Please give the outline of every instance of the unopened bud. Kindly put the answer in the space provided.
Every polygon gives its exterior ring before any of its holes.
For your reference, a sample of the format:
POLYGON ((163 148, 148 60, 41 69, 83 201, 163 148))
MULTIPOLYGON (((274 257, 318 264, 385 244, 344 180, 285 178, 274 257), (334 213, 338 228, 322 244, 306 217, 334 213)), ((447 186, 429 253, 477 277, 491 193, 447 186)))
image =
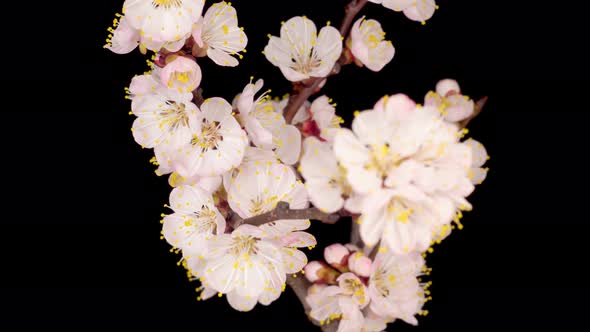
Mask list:
POLYGON ((372 262, 371 259, 359 252, 350 255, 348 259, 348 268, 358 276, 361 277, 369 277, 371 273, 372 262))
POLYGON ((326 264, 326 265, 322 264, 322 268, 320 269, 316 272, 319 277, 318 283, 324 283, 332 285, 336 285, 337 283, 337 279, 341 274, 341 273, 326 264))
POLYGON ((346 269, 348 257, 350 253, 348 249, 342 244, 337 243, 329 246, 325 248, 324 253, 324 257, 327 262, 334 267, 342 271, 346 269))
POLYGON ((320 262, 316 261, 310 261, 304 268, 305 276, 310 282, 314 283, 319 280, 320 280, 320 276, 318 274, 319 270, 320 270, 325 267, 320 262))
POLYGON ((454 94, 460 94, 461 91, 458 82, 452 79, 444 79, 439 81, 436 85, 436 92, 440 95, 444 97, 454 94))

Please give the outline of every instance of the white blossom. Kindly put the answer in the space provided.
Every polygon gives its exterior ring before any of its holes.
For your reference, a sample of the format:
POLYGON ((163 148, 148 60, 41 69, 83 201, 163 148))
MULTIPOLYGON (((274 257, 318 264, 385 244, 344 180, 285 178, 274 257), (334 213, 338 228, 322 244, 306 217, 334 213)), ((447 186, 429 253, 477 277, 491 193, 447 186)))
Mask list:
POLYGON ((364 317, 361 310, 367 306, 370 301, 366 287, 363 283, 355 274, 349 272, 341 274, 338 278, 338 286, 328 286, 320 290, 317 296, 310 298, 308 294, 308 302, 311 306, 310 317, 320 322, 321 325, 326 324, 339 319, 338 332, 345 332, 360 331, 364 325, 364 317))
POLYGON ((351 29, 350 36, 350 49, 355 58, 372 71, 379 71, 392 60, 395 53, 395 49, 390 41, 384 40, 385 33, 378 21, 371 19, 366 21, 363 16, 355 22, 351 29))
POLYGON ((225 219, 217 209, 210 193, 200 188, 192 186, 182 186, 173 189, 170 195, 170 207, 175 213, 165 216, 163 220, 163 235, 168 242, 173 246, 184 250, 188 250, 198 255, 205 254, 207 250, 206 241, 214 235, 221 234, 225 232, 226 223, 225 219))
POLYGON ((410 324, 417 325, 417 321, 415 315, 420 314, 422 307, 425 302, 425 286, 420 283, 417 278, 422 275, 425 268, 423 259, 421 254, 415 252, 407 255, 393 255, 382 247, 375 259, 371 275, 369 280, 368 291, 371 300, 370 309, 379 316, 386 318, 390 322, 397 318, 401 319, 410 324))
POLYGON ((273 65, 278 66, 286 78, 291 81, 300 81, 312 77, 324 77, 328 75, 341 53, 342 49, 342 37, 337 29, 331 26, 326 26, 321 29, 318 36, 315 24, 310 20, 305 17, 296 16, 290 19, 281 26, 280 37, 271 36, 268 45, 264 48, 264 53, 266 57, 273 65))
POLYGON ((195 175, 204 176, 214 176, 223 174, 241 163, 248 141, 246 135, 232 114, 231 104, 221 98, 216 97, 205 100, 201 106, 201 111, 195 124, 191 129, 191 137, 177 150, 169 152, 175 154, 172 158, 173 167, 182 177, 191 177, 195 175))
POLYGON ((123 13, 128 19, 129 23, 133 28, 138 29, 142 38, 142 43, 140 46, 151 50, 158 51, 163 47, 171 51, 178 51, 184 44, 185 39, 189 37, 193 26, 202 12, 205 0, 126 0, 123 5, 123 13))
POLYGON ((246 86, 241 94, 237 96, 234 103, 239 111, 238 118, 246 130, 253 143, 257 146, 266 149, 274 151, 279 159, 284 163, 288 165, 292 165, 298 161, 301 149, 301 135, 299 131, 295 126, 287 124, 281 112, 275 109, 275 103, 271 101, 267 91, 254 100, 255 96, 263 86, 263 79, 258 79, 255 84, 250 83, 246 86))
POLYGON ((204 16, 198 20, 192 34, 195 41, 198 53, 205 52, 206 55, 217 64, 223 66, 236 66, 240 63, 233 55, 237 55, 241 58, 240 52, 244 51, 248 41, 247 36, 238 25, 237 13, 234 7, 229 3, 224 1, 214 4, 208 9, 204 16))

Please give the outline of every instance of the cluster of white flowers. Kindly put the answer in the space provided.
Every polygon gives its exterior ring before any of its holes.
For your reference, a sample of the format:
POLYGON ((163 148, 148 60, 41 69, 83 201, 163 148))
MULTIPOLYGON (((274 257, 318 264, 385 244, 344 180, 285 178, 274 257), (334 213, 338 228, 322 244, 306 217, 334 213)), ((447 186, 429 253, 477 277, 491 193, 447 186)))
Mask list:
POLYGON ((213 4, 201 17, 206 0, 126 0, 123 5, 122 14, 118 14, 114 22, 115 28, 109 28, 110 34, 105 47, 118 54, 129 53, 139 46, 143 54, 148 50, 156 52, 163 50, 170 52, 177 52, 186 48, 195 57, 207 56, 220 66, 236 66, 239 62, 231 55, 237 55, 245 49, 248 40, 244 32, 238 26, 237 14, 235 8, 225 1, 213 4))
POLYGON ((337 331, 361 331, 372 332, 383 331, 387 324, 399 319, 413 325, 417 324, 416 315, 426 315, 427 311, 422 309, 424 303, 430 300, 428 289, 431 283, 420 283, 420 276, 429 274, 429 269, 425 267, 423 257, 417 252, 405 255, 393 255, 384 250, 379 251, 374 260, 364 255, 359 248, 351 244, 342 245, 337 243, 326 247, 324 254, 325 261, 311 261, 305 268, 306 278, 314 284, 309 288, 306 300, 311 308, 310 316, 323 325, 335 320, 341 320, 337 331))
MULTIPOLYGON (((219 97, 202 98, 200 86, 203 74, 196 58, 208 57, 220 66, 237 66, 248 40, 238 23, 236 9, 224 1, 205 8, 205 0, 126 0, 105 47, 116 53, 128 53, 138 47, 142 53, 155 51, 149 72, 133 78, 127 90, 134 120, 131 132, 141 147, 153 149, 157 175, 169 174, 171 214, 163 214, 162 236, 181 257, 190 278, 201 281, 199 300, 224 295, 235 310, 250 311, 257 303, 268 305, 279 297, 291 275, 302 272, 313 285, 306 290, 310 317, 323 325, 339 320, 338 332, 381 331, 396 318, 417 325, 416 315, 428 313, 421 307, 429 300, 428 283, 421 283, 420 276, 428 273, 423 257, 430 247, 450 234, 454 220, 460 229, 461 211, 472 209, 466 198, 486 177, 487 152, 481 143, 465 137, 464 125, 476 114, 476 104, 462 93, 456 80, 440 80, 434 92, 427 93, 423 107, 402 94, 382 97, 371 109, 356 113, 350 129, 340 127, 345 121, 336 114, 336 104, 325 94, 308 101, 306 97, 320 90, 336 67, 352 63, 378 72, 393 59, 395 50, 378 21, 361 17, 343 34, 329 24, 317 31, 316 24, 304 16, 295 16, 282 24, 279 37, 271 37, 263 53, 301 93, 310 84, 316 90, 302 98, 271 99, 262 79, 251 78, 241 92, 226 99, 219 97), (325 217, 352 216, 362 243, 358 246, 335 244, 324 249, 325 262, 310 262, 301 248, 314 248, 317 240, 304 230, 310 228, 310 220, 325 217)), ((434 0, 371 0, 421 23, 431 17, 436 7, 434 0)))
MULTIPOLYGON (((415 315, 427 313, 421 309, 428 296, 424 286, 416 278, 425 270, 421 255, 435 243, 447 236, 454 227, 451 223, 455 221, 460 229, 461 210, 468 210, 472 208, 465 198, 474 190, 474 183, 482 183, 487 171, 481 168, 488 157, 481 143, 471 139, 461 141, 466 132, 458 122, 465 117, 449 117, 451 106, 457 109, 464 106, 446 102, 444 96, 436 107, 429 100, 433 93, 428 93, 425 107, 418 105, 405 95, 400 94, 382 97, 372 109, 356 113, 351 129, 337 129, 333 138, 307 137, 303 143, 304 147, 299 169, 304 179, 310 200, 316 206, 329 214, 344 209, 355 217, 366 252, 379 248, 371 269, 371 261, 356 249, 349 251, 343 246, 327 248, 325 260, 342 275, 327 271, 326 264, 311 263, 306 274, 310 281, 317 283, 309 291, 308 302, 312 309, 312 317, 324 324, 336 319, 342 319, 338 331, 381 331, 387 323, 399 318, 411 324, 416 324, 415 315), (367 288, 369 295, 362 297, 352 296, 366 293, 367 288)), ((451 83, 458 86, 454 80, 443 80, 438 87, 451 83)), ((466 113, 461 110, 452 113, 466 113)))

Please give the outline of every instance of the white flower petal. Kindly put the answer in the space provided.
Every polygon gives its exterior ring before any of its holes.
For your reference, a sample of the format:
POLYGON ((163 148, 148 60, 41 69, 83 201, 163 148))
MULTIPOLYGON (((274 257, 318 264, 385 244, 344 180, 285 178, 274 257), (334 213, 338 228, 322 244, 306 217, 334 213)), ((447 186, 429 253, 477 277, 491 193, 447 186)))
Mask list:
POLYGON ((239 295, 237 291, 233 291, 227 294, 227 300, 231 307, 238 311, 247 312, 253 309, 257 302, 257 297, 249 296, 243 296, 239 295))

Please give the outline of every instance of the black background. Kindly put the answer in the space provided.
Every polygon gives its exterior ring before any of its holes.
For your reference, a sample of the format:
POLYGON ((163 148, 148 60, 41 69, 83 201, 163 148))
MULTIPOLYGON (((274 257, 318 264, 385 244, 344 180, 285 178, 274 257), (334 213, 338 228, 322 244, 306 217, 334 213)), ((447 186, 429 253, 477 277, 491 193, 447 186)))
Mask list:
MULTIPOLYGON (((123 1, 77 2, 30 3, 30 8, 12 9, 15 21, 8 24, 4 48, 5 100, 3 131, 4 204, 0 247, 0 302, 5 302, 0 318, 14 318, 21 328, 35 323, 46 327, 86 329, 90 326, 142 328, 159 325, 197 331, 222 330, 292 331, 314 330, 289 289, 271 307, 257 306, 250 314, 232 310, 223 298, 197 303, 194 289, 199 284, 188 282, 181 267, 176 266, 179 256, 169 252, 169 246, 159 238, 161 216, 170 191, 166 178, 157 177, 148 161, 153 153, 134 143, 130 130, 133 119, 123 93, 132 76, 146 70, 145 58, 137 50, 128 55, 115 55, 102 48, 107 29, 123 1)), ((470 135, 485 144, 491 157, 489 177, 469 199, 475 208, 462 219, 466 229, 456 232, 428 256, 434 300, 425 306, 430 312, 415 328, 398 321, 390 329, 400 331, 438 331, 557 327, 570 331, 581 323, 588 308, 587 256, 586 162, 587 100, 581 88, 586 82, 581 21, 573 8, 544 7, 537 1, 508 2, 463 0, 441 1, 433 18, 424 27, 378 5, 369 4, 362 14, 379 19, 397 51, 393 60, 380 74, 349 65, 322 90, 338 103, 338 113, 350 121, 353 111, 369 108, 381 95, 404 92, 419 102, 440 78, 457 78, 465 93, 475 98, 486 95, 491 99, 482 114, 470 124, 470 135)), ((280 22, 296 15, 306 15, 320 26, 329 20, 338 27, 346 0, 256 1, 235 0, 239 21, 249 36, 248 52, 238 68, 221 68, 206 59, 200 60, 206 97, 219 96, 231 100, 253 76, 263 79, 277 96, 289 91, 289 85, 261 53, 267 41, 267 34, 279 35, 280 22)), ((308 256, 319 259, 323 245, 348 239, 349 222, 334 226, 313 225, 311 230, 320 243, 308 256)))

